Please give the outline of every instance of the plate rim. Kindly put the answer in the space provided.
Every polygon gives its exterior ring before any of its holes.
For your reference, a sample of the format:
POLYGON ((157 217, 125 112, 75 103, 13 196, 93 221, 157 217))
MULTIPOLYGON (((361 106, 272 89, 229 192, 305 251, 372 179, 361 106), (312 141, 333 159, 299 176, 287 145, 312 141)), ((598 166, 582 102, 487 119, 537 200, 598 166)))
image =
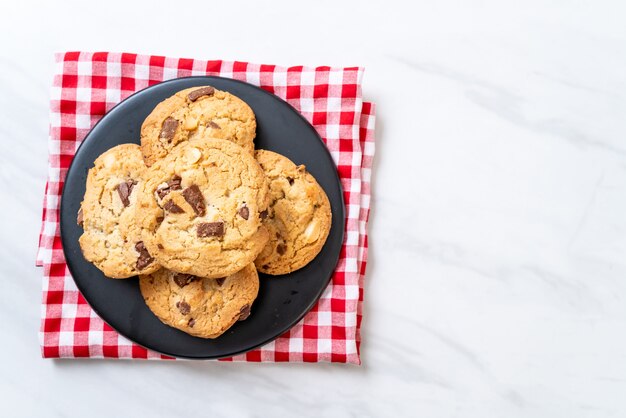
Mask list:
MULTIPOLYGON (((324 141, 313 125, 290 103, 278 96, 265 90, 260 87, 244 81, 226 77, 209 75, 203 76, 199 75, 173 78, 156 83, 135 92, 116 104, 110 109, 92 126, 75 151, 63 181, 63 187, 59 207, 59 234, 66 266, 78 290, 89 306, 98 316, 102 320, 116 332, 135 344, 144 348, 169 357, 193 360, 214 360, 232 357, 252 351, 275 340, 298 324, 312 309, 319 301, 322 295, 328 286, 335 272, 341 256, 341 250, 345 244, 347 215, 346 211, 343 186, 337 165, 324 141), (333 175, 339 190, 339 208, 341 213, 340 232, 341 244, 333 261, 334 268, 311 302, 306 306, 302 314, 293 320, 275 335, 246 349, 238 350, 221 355, 199 356, 175 354, 139 343, 126 333, 119 330, 104 319, 99 310, 93 307, 83 291, 83 286, 79 284, 75 277, 73 269, 68 261, 65 243, 69 238, 64 238, 64 203, 66 199, 66 189, 65 184, 68 177, 75 167, 76 157, 95 129, 107 116, 128 100, 152 88, 182 80, 209 80, 218 79, 237 83, 257 90, 275 100, 287 105, 308 127, 312 131, 335 168, 333 175)), ((111 280, 121 280, 138 279, 138 276, 133 276, 127 279, 108 279, 111 280)), ((289 273, 284 275, 272 276, 278 278, 283 278, 293 273, 289 273)), ((75 243, 80 249, 80 243, 75 243)))

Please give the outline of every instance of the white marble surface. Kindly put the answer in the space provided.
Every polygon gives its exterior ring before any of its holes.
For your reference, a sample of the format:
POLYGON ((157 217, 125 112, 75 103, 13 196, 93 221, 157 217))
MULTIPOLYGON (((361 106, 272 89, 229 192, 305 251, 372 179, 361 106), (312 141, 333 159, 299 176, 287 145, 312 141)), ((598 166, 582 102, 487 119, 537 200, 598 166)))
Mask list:
POLYGON ((0 8, 0 189, 2 264, 0 374, 0 416, 203 416, 465 417, 626 417, 626 2, 482 2, 451 1, 408 3, 390 1, 365 2, 185 2, 172 12, 173 1, 104 1, 96 3, 81 1, 3 2, 0 8), (240 364, 41 360, 37 341, 41 273, 34 262, 46 166, 47 104, 52 71, 52 52, 70 49, 111 50, 284 64, 362 65, 366 67, 365 96, 378 104, 377 156, 375 161, 370 262, 367 275, 362 367, 321 364, 240 364))

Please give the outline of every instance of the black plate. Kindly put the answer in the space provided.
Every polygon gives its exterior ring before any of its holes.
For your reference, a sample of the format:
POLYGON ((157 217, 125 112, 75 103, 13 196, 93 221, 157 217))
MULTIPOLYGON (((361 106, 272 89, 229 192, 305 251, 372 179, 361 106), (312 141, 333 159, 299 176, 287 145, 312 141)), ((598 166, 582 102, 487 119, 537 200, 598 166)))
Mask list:
POLYGON ((79 290, 98 315, 119 333, 140 345, 170 356, 201 359, 228 357, 248 351, 271 341, 296 324, 315 304, 327 285, 337 263, 343 241, 345 216, 342 190, 336 167, 328 150, 315 130, 296 110, 283 100, 255 86, 239 81, 217 77, 189 77, 164 82, 145 89, 129 97, 110 111, 95 125, 77 151, 67 174, 61 202, 61 236, 67 264, 79 290), (82 229, 76 225, 76 215, 85 190, 87 172, 99 155, 114 146, 122 143, 139 142, 141 124, 154 107, 161 101, 180 90, 199 85, 209 85, 234 94, 248 103, 256 114, 257 125, 256 148, 273 150, 288 157, 297 164, 305 164, 326 192, 331 203, 333 218, 329 237, 320 254, 304 268, 285 276, 275 277, 261 275, 260 291, 249 318, 236 324, 223 335, 213 340, 197 338, 163 324, 148 309, 141 296, 136 278, 121 280, 108 279, 96 268, 83 258, 78 242, 82 229))

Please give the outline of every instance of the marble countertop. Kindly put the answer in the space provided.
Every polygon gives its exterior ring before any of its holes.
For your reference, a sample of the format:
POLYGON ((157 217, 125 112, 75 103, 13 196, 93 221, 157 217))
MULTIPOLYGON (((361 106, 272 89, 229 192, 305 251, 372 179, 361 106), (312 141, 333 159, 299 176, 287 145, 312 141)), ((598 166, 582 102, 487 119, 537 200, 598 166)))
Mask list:
POLYGON ((73 0, 38 4, 27 1, 4 3, 0 15, 0 179, 2 260, 0 388, 2 416, 204 416, 395 417, 626 417, 626 31, 624 2, 467 2, 463 1, 419 2, 184 2, 174 12, 170 1, 109 1, 98 3, 73 0), (125 51, 211 59, 234 59, 286 65, 358 65, 366 67, 364 97, 377 103, 378 119, 371 222, 370 259, 366 280, 361 367, 326 364, 223 364, 212 362, 42 361, 38 345, 41 272, 34 264, 47 159, 46 139, 53 52, 76 49, 125 51))

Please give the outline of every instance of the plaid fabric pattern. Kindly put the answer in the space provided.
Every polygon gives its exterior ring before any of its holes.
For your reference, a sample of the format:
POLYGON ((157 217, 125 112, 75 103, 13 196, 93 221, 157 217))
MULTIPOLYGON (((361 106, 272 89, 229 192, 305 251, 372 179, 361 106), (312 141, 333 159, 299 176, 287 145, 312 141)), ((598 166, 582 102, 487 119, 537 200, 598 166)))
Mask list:
POLYGON ((345 239, 338 264, 330 284, 315 307, 297 325, 274 341, 260 348, 224 361, 281 362, 313 362, 324 361, 360 364, 359 349, 364 276, 367 259, 367 225, 369 213, 371 168, 374 151, 375 106, 362 100, 361 83, 363 72, 362 68, 301 67, 284 67, 237 62, 182 59, 124 53, 89 52, 68 52, 56 55, 56 66, 51 93, 48 177, 45 192, 37 265, 43 266, 43 296, 41 310, 40 344, 44 358, 78 358, 167 359, 167 357, 137 345, 122 337, 96 315, 78 291, 66 265, 61 244, 59 226, 59 208, 64 179, 76 150, 93 125, 115 105, 133 93, 156 83, 173 78, 195 75, 215 75, 244 81, 259 86, 289 102, 315 127, 327 145, 336 164, 342 182, 347 215, 345 239))

